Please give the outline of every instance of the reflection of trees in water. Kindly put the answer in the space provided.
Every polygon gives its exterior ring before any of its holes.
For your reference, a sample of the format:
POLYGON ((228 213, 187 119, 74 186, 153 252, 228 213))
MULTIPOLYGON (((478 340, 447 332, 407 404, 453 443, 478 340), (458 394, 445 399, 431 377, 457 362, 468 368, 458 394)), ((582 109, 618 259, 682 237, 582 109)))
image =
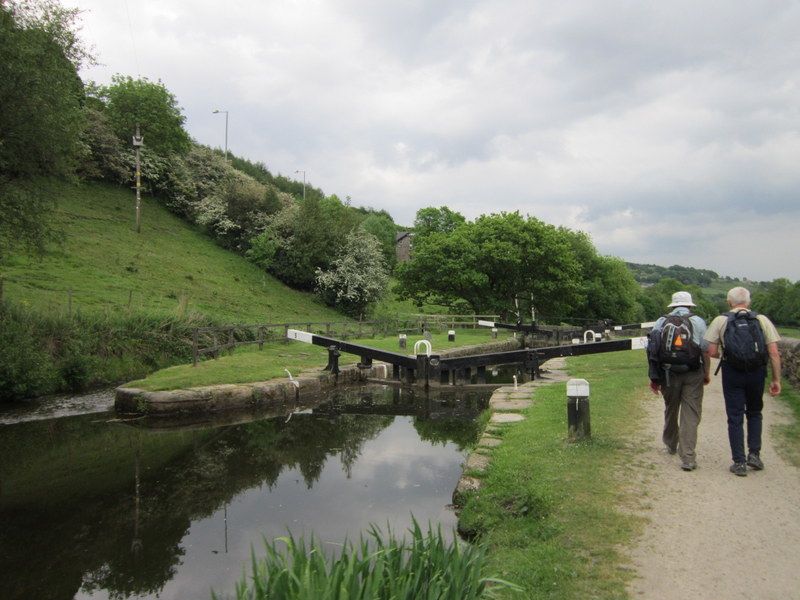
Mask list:
POLYGON ((72 598, 81 587, 89 591, 104 589, 114 598, 158 593, 175 574, 184 554, 181 543, 193 522, 212 515, 242 491, 263 485, 272 488, 284 470, 299 470, 308 488, 315 485, 327 460, 337 455, 348 478, 367 441, 373 439, 394 420, 391 414, 339 414, 336 409, 354 401, 363 408, 393 405, 398 412, 405 404, 424 403, 414 425, 422 437, 437 444, 452 440, 461 447, 475 441, 476 426, 453 417, 478 414, 478 402, 463 404, 388 391, 352 397, 335 396, 330 412, 296 413, 287 422, 285 418, 268 419, 245 424, 185 432, 152 432, 75 420, 56 436, 50 423, 45 444, 28 442, 25 451, 78 456, 79 463, 68 462, 61 471, 60 496, 52 497, 45 488, 32 487, 25 504, 7 509, 0 496, 0 559, 7 574, 4 589, 9 598, 72 598), (90 479, 95 474, 107 480, 115 472, 115 487, 90 479), (164 465, 156 459, 165 449, 171 458, 164 465))

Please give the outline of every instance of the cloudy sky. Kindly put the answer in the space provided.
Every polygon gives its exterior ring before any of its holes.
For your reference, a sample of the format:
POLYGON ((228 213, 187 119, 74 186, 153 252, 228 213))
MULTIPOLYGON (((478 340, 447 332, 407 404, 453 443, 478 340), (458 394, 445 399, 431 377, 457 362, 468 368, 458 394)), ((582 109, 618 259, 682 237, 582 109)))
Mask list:
POLYGON ((204 0, 62 0, 84 10, 82 37, 93 47, 101 64, 86 70, 83 78, 106 84, 114 73, 160 79, 178 97, 189 133, 200 143, 223 147, 226 120, 213 109, 229 110, 229 148, 238 155, 265 163, 272 172, 300 178, 294 171, 305 170, 309 183, 355 204, 387 210, 398 223, 410 225, 420 207, 446 205, 471 219, 483 213, 514 210, 589 233, 600 252, 636 262, 688 265, 758 280, 785 277, 800 280, 800 33, 800 3, 788 0, 648 1, 380 0, 209 1, 204 0))

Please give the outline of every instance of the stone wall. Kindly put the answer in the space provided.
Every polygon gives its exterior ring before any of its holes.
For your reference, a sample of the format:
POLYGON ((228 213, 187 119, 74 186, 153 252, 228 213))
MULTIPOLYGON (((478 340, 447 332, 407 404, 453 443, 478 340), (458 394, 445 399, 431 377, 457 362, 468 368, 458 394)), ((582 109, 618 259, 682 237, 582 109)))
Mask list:
POLYGON ((779 347, 781 355, 783 375, 796 387, 800 386, 800 340, 793 338, 783 338, 779 343, 779 347))

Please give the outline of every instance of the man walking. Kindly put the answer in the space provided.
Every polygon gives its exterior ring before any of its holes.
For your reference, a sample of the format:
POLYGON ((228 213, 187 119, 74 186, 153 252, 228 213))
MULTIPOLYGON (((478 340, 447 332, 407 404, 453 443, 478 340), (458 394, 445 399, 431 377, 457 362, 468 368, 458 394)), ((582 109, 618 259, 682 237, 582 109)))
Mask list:
POLYGON ((683 471, 693 471, 697 466, 695 449, 697 438, 697 429, 701 419, 702 409, 703 386, 709 382, 709 360, 705 352, 706 343, 704 337, 706 330, 705 320, 690 311, 695 305, 689 292, 680 291, 673 294, 671 302, 668 306, 672 311, 657 320, 649 336, 648 355, 650 386, 654 394, 661 392, 665 403, 664 424, 662 440, 670 454, 680 453, 683 471))
POLYGON ((762 470, 764 465, 760 457, 762 430, 763 395, 766 378, 766 363, 771 363, 772 379, 768 391, 773 397, 781 393, 781 361, 777 343, 781 338, 769 318, 749 310, 751 300, 749 291, 742 287, 734 287, 727 293, 727 302, 732 310, 715 318, 705 334, 709 356, 721 358, 722 382, 728 425, 728 433, 733 463, 729 470, 737 476, 746 476, 748 466, 755 470, 762 470), (744 448, 744 416, 747 420, 747 457, 744 448))

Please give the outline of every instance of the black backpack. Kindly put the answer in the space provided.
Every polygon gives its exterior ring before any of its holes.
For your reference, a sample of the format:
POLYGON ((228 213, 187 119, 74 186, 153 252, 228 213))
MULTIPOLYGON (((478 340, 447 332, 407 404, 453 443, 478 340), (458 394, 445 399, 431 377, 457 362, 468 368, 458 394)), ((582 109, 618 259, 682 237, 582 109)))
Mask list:
POLYGON ((763 330, 755 312, 748 310, 740 310, 735 313, 731 312, 726 315, 728 319, 722 341, 722 360, 739 371, 755 371, 768 363, 768 353, 763 330))
MULTIPOLYGON (((693 327, 690 319, 692 312, 682 315, 664 314, 664 321, 661 328, 651 332, 648 337, 648 358, 651 365, 669 372, 682 373, 700 368, 702 352, 701 348, 693 339, 693 327)), ((651 379, 655 379, 652 372, 651 367, 651 379)))

